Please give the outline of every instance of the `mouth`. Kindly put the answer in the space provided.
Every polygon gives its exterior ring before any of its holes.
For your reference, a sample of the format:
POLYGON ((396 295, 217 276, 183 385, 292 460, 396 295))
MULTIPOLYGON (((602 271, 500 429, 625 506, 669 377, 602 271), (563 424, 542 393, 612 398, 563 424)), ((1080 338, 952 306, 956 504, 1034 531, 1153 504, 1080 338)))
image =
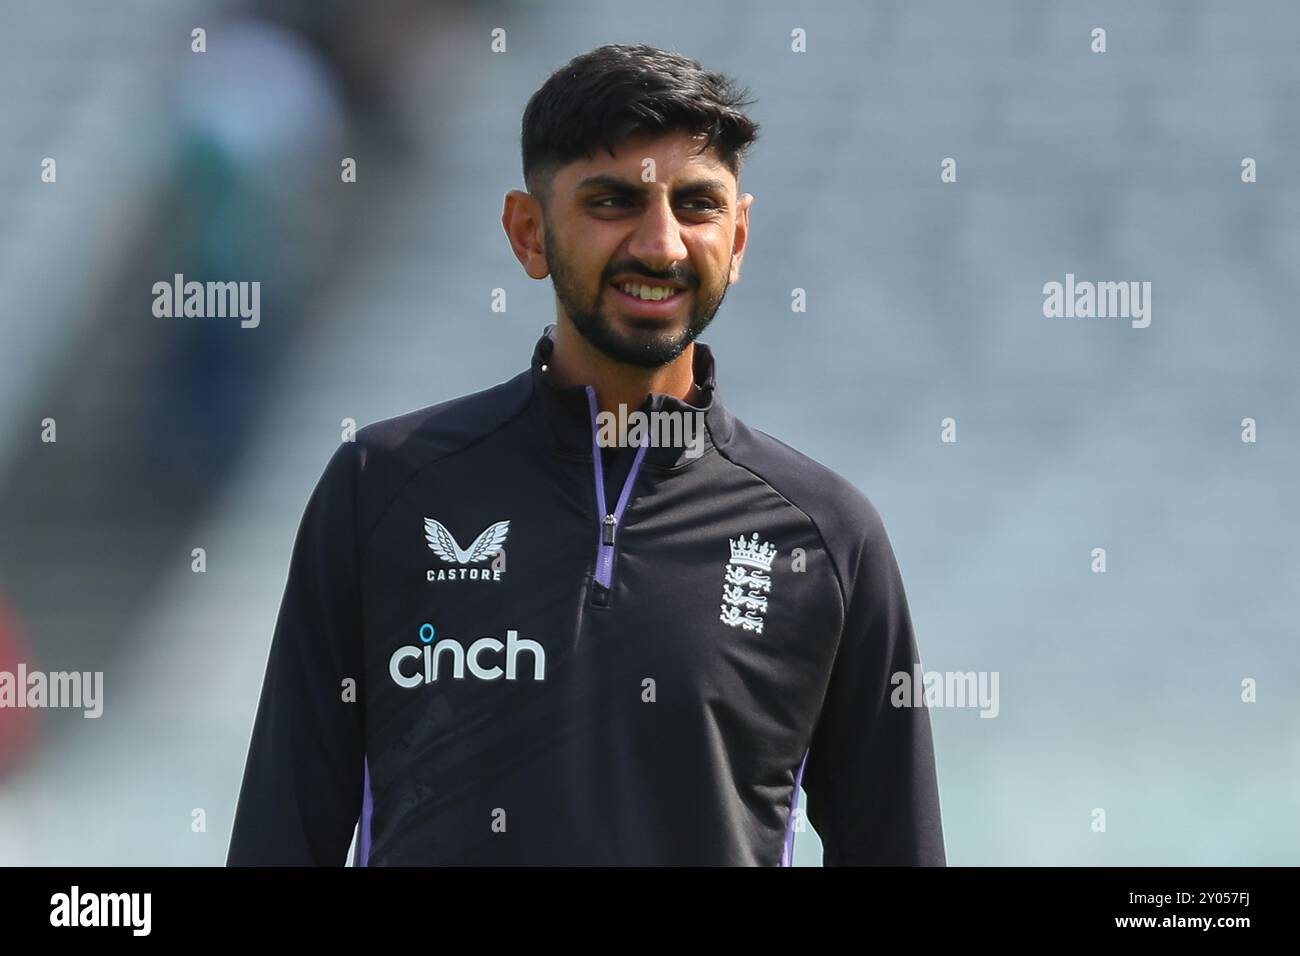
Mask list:
POLYGON ((621 311, 632 315, 648 317, 663 317, 673 315, 689 294, 689 290, 669 284, 655 282, 630 280, 613 282, 609 286, 621 311))

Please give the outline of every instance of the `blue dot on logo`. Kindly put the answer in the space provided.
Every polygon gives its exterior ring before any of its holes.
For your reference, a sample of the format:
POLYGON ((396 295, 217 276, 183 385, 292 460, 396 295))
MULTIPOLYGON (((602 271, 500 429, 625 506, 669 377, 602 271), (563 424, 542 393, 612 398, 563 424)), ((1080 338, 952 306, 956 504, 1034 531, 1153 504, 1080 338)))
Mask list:
POLYGON ((434 628, 430 623, 426 623, 421 626, 419 631, 421 642, 428 643, 432 642, 435 632, 434 628))

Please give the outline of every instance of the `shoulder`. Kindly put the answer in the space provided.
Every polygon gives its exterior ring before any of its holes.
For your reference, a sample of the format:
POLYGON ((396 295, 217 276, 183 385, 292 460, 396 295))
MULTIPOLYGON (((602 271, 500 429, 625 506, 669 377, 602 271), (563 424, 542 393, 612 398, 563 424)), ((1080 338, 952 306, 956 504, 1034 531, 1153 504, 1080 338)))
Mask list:
POLYGON ((324 471, 320 484, 333 489, 345 489, 351 494, 361 528, 370 528, 412 477, 423 468, 479 444, 510 425, 527 409, 532 397, 531 379, 527 370, 495 386, 372 423, 358 429, 352 441, 345 441, 335 450, 324 471))
POLYGON ((423 461, 458 451, 486 437, 512 421, 526 408, 531 398, 531 380, 528 372, 522 372, 509 380, 485 389, 366 425, 356 433, 356 442, 364 465, 371 459, 398 459, 423 461))
POLYGON ((807 516, 816 527, 846 588, 857 578, 863 560, 892 553, 881 515, 869 497, 852 482, 829 467, 769 434, 736 419, 732 438, 720 452, 734 464, 752 473, 807 516))

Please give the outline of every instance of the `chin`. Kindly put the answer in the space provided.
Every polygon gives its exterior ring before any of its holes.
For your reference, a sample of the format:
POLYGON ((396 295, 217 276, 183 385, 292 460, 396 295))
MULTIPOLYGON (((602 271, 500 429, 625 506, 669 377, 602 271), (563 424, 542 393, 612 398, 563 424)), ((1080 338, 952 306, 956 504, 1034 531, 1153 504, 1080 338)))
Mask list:
POLYGON ((670 338, 684 334, 689 324, 688 318, 627 316, 617 313, 613 325, 626 330, 640 337, 670 338))

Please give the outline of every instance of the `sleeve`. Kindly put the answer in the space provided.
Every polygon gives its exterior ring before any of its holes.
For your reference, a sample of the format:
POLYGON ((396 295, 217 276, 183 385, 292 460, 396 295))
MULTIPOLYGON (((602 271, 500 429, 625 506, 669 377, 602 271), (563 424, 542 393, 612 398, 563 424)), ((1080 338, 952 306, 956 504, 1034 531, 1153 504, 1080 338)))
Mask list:
POLYGON ((856 568, 848 568, 844 627, 821 713, 808 751, 803 779, 809 819, 823 841, 823 865, 946 865, 931 727, 927 707, 893 706, 891 676, 902 671, 911 679, 920 664, 906 597, 894 554, 878 512, 866 501, 865 533, 856 555, 856 568))
POLYGON ((344 865, 363 799, 364 759, 362 633, 355 504, 358 473, 364 450, 353 441, 337 448, 309 499, 294 542, 286 586, 277 617, 234 820, 227 866, 344 865), (344 681, 352 677, 355 693, 346 693, 344 681))

